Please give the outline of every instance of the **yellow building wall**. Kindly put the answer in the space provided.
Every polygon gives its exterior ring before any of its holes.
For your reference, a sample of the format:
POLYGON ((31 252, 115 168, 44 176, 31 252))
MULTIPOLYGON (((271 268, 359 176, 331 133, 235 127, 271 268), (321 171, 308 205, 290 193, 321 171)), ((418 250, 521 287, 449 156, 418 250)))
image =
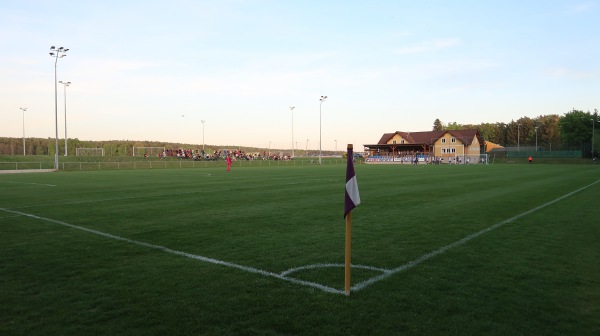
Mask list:
POLYGON ((395 142, 395 144, 402 144, 404 140, 404 143, 408 143, 407 141, 398 134, 397 134, 386 143, 388 144, 394 144, 394 140, 395 142))
POLYGON ((480 153, 480 143, 477 137, 474 137, 472 144, 466 148, 466 153, 464 154, 471 155, 479 155, 480 153))
POLYGON ((435 142, 434 147, 434 157, 452 157, 465 154, 465 147, 463 142, 459 138, 455 138, 455 142, 452 142, 453 136, 447 132, 446 134, 435 142), (442 149, 446 149, 447 153, 442 153, 442 149), (453 148, 455 151, 453 154, 451 151, 453 148), (445 143, 442 142, 444 138, 445 139, 445 143), (450 153, 447 152, 450 151, 450 153))

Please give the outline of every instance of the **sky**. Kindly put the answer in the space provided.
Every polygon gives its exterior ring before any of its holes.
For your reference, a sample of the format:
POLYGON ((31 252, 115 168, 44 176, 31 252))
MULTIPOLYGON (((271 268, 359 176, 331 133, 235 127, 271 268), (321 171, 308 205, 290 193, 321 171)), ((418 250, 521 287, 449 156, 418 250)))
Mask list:
POLYGON ((0 40, 5 49, 0 55, 0 137, 28 137, 55 138, 57 114, 59 139, 65 135, 65 87, 59 83, 55 109, 55 68, 58 81, 73 82, 66 90, 67 137, 82 140, 139 140, 277 148, 316 149, 331 150, 344 150, 348 142, 357 148, 377 142, 383 133, 430 131, 436 118, 445 123, 472 124, 502 122, 551 114, 563 115, 574 108, 586 112, 600 106, 600 1, 535 0, 443 1, 341 1, 283 0, 59 1, 0 0, 0 40), (50 46, 70 48, 66 57, 57 60, 49 55, 50 46))

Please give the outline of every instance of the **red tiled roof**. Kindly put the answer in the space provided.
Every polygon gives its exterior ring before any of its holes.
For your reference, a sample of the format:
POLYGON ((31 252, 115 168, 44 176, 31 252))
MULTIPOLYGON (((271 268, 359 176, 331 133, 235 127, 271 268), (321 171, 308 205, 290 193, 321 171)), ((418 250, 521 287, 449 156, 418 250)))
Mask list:
POLYGON ((379 144, 386 144, 389 140, 393 138, 393 136, 397 133, 385 133, 381 138, 378 143, 379 144))

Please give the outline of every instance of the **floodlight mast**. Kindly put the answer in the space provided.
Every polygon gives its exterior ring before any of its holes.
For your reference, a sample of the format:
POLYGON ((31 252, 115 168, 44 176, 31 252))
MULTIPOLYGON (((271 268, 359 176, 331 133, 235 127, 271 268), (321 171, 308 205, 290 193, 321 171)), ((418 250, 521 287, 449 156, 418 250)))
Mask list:
POLYGON ((291 155, 293 159, 295 157, 294 150, 294 121, 293 114, 295 107, 291 106, 288 108, 291 110, 292 114, 292 155, 291 155))
POLYGON ((327 98, 327 96, 323 96, 323 94, 320 98, 320 126, 319 145, 319 165, 323 164, 322 163, 322 127, 321 116, 322 104, 327 98))
POLYGON ((54 71, 55 105, 55 151, 54 170, 58 170, 59 167, 58 162, 58 129, 57 96, 57 64, 58 58, 62 58, 66 56, 66 52, 70 50, 63 47, 55 48, 57 47, 51 45, 49 55, 55 59, 54 71))
POLYGON ((64 111, 65 119, 65 151, 64 156, 67 156, 68 154, 67 135, 67 106, 66 93, 66 89, 69 85, 70 87, 71 82, 66 82, 60 81, 58 82, 64 85, 64 107, 65 113, 64 111))
POLYGON ((205 148, 204 133, 204 128, 205 120, 201 120, 203 130, 202 137, 202 149, 204 152, 205 148))
POLYGON ((593 128, 592 133, 592 159, 594 159, 594 143, 595 137, 594 139, 595 133, 595 123, 597 122, 597 118, 598 110, 596 109, 594 109, 594 114, 592 117, 592 124, 593 128))
POLYGON ((25 157, 26 153, 26 149, 25 134, 25 111, 28 109, 26 108, 21 107, 20 109, 22 110, 23 114, 23 154, 25 157))
POLYGON ((518 152, 520 152, 520 131, 521 123, 518 123, 518 152))

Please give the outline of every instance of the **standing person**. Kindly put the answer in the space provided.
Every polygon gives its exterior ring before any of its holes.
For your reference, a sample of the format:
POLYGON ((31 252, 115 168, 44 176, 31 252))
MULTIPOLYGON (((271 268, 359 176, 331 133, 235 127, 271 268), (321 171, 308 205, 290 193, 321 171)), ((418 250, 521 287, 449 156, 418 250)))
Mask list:
POLYGON ((225 171, 229 172, 231 170, 232 160, 230 154, 228 154, 226 159, 227 165, 227 170, 225 171))
POLYGON ((533 159, 532 156, 529 156, 528 161, 529 164, 532 164, 533 159))

